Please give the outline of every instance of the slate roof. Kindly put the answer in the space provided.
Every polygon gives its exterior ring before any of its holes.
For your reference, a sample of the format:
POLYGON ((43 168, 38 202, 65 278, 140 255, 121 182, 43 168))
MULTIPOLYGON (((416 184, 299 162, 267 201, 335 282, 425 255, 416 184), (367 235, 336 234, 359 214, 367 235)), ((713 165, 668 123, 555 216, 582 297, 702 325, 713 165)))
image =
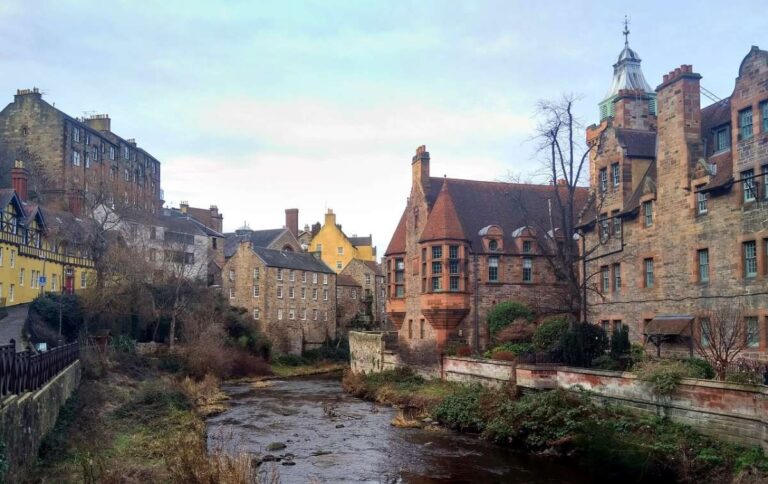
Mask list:
POLYGON ((370 235, 366 237, 348 237, 348 239, 352 245, 357 247, 362 246, 372 246, 372 238, 370 235))
POLYGON ((278 229, 254 230, 239 230, 234 233, 229 233, 225 234, 224 249, 225 257, 231 257, 235 253, 240 242, 246 241, 250 241, 253 247, 262 247, 266 248, 287 230, 285 227, 278 229))
POLYGON ((383 276, 381 265, 377 263, 374 261, 362 261, 365 265, 375 272, 375 274, 379 276, 383 276))
POLYGON ((348 275, 341 274, 337 275, 336 284, 338 286, 345 286, 362 287, 355 279, 348 275))
MULTIPOLYGON (((430 189, 426 199, 431 209, 424 232, 431 230, 426 234, 434 238, 441 229, 452 238, 468 240, 476 251, 483 247, 480 230, 489 225, 498 225, 502 228, 506 247, 512 247, 512 232, 521 226, 549 226, 548 200, 553 198, 555 188, 549 185, 521 184, 432 177, 430 181, 430 189), (429 227, 433 212, 437 218, 434 228, 429 227), (445 183, 446 194, 443 201, 438 200, 445 183)), ((405 252, 405 212, 393 236, 385 255, 405 252)), ((579 187, 576 194, 575 207, 582 207, 587 202, 588 188, 579 187)), ((556 211, 556 203, 552 202, 552 209, 556 211)), ((566 188, 557 188, 564 193, 566 188)))
POLYGON ((302 253, 269 249, 262 247, 253 246, 252 250, 267 266, 331 274, 336 274, 329 267, 309 253, 302 253))
POLYGON ((625 148, 627 156, 635 158, 655 158, 656 148, 656 131, 651 131, 620 128, 615 129, 618 142, 625 148))

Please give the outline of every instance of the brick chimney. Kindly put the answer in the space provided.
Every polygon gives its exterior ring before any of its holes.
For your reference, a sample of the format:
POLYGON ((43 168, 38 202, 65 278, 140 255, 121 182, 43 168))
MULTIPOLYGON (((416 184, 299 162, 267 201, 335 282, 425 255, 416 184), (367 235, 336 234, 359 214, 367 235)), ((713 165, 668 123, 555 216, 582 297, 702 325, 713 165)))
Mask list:
POLYGON ((614 124, 616 127, 633 129, 648 130, 655 126, 655 116, 650 113, 650 105, 653 97, 641 90, 620 90, 617 98, 614 102, 614 124))
POLYGON ((111 132, 111 120, 108 114, 96 114, 85 119, 85 123, 90 127, 95 130, 102 132, 106 131, 107 132, 111 132))
POLYGON ((18 197, 23 201, 27 201, 28 197, 28 182, 29 174, 28 170, 24 167, 24 163, 20 160, 16 160, 14 166, 11 170, 12 187, 16 192, 18 197))
POLYGON ((658 105, 657 178, 657 184, 670 183, 669 188, 678 187, 688 187, 691 174, 699 158, 703 155, 701 139, 700 75, 693 72, 691 65, 683 65, 663 76, 663 82, 656 88, 658 105))
POLYGON ((412 159, 412 191, 416 186, 420 187, 425 196, 429 193, 430 183, 430 156, 425 145, 421 145, 416 150, 416 152, 412 159))
POLYGON ((285 209, 285 225, 288 230, 292 233, 294 237, 298 237, 298 227, 299 209, 295 208, 285 209))

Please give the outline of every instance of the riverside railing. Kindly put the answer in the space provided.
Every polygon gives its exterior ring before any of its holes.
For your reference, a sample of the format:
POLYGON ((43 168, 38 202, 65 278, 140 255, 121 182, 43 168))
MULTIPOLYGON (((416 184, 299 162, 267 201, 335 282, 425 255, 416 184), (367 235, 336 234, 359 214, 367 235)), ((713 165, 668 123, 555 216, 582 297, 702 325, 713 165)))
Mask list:
POLYGON ((56 347, 44 352, 36 354, 29 350, 17 352, 15 341, 11 340, 9 345, 0 345, 0 397, 13 394, 18 394, 39 389, 52 379, 60 372, 79 358, 79 344, 76 342, 56 347))

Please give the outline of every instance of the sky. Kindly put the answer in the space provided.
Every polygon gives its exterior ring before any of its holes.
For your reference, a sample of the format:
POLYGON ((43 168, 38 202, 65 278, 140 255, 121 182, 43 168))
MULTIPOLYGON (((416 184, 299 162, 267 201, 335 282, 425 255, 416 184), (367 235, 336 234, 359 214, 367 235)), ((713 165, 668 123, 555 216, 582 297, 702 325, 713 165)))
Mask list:
POLYGON ((751 14, 764 10, 764 0, 727 2, 659 1, 403 1, 255 1, 1 0, 0 5, 0 106, 12 101, 16 89, 40 87, 46 100, 72 116, 108 112, 114 133, 132 139, 162 162, 162 185, 167 205, 218 206, 227 232, 247 224, 253 229, 283 227, 285 208, 299 208, 300 227, 321 220, 330 207, 348 235, 371 235, 383 255, 410 193, 410 162, 417 146, 425 144, 431 155, 431 176, 492 180, 529 177, 540 167, 533 135, 537 102, 572 94, 579 98, 576 113, 586 125, 598 121, 597 105, 611 85, 612 65, 623 47, 622 22, 629 15, 630 45, 641 56, 644 75, 653 88, 660 83, 663 74, 684 63, 703 75, 701 85, 721 98, 731 95, 740 62, 754 44, 768 49, 765 15, 751 14))

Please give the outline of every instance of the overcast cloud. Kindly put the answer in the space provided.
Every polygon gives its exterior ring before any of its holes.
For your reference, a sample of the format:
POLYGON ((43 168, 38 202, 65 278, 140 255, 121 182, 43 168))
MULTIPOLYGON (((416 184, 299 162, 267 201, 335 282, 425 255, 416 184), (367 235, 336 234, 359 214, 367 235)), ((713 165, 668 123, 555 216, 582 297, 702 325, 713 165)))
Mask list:
POLYGON ((597 120, 597 104, 610 85, 612 66, 623 45, 621 20, 630 14, 630 45, 641 55, 646 79, 655 87, 664 73, 685 62, 704 76, 701 84, 721 97, 730 95, 740 61, 754 43, 767 48, 765 16, 744 14, 764 10, 763 1, 702 4, 698 2, 603 2, 423 1, 416 2, 296 1, 53 1, 3 0, 0 9, 0 100, 10 102, 16 89, 37 86, 46 91, 45 99, 71 115, 107 112, 112 118, 115 132, 138 143, 161 160, 166 201, 173 205, 184 199, 196 206, 218 205, 225 217, 225 229, 232 230, 247 222, 252 228, 282 227, 285 207, 300 208, 300 225, 321 220, 325 208, 333 208, 348 234, 373 234, 382 255, 410 192, 410 159, 417 145, 425 144, 432 155, 432 175, 495 180, 513 173, 524 175, 536 170, 535 147, 531 141, 536 101, 574 92, 582 97, 577 111, 588 124, 597 120))

